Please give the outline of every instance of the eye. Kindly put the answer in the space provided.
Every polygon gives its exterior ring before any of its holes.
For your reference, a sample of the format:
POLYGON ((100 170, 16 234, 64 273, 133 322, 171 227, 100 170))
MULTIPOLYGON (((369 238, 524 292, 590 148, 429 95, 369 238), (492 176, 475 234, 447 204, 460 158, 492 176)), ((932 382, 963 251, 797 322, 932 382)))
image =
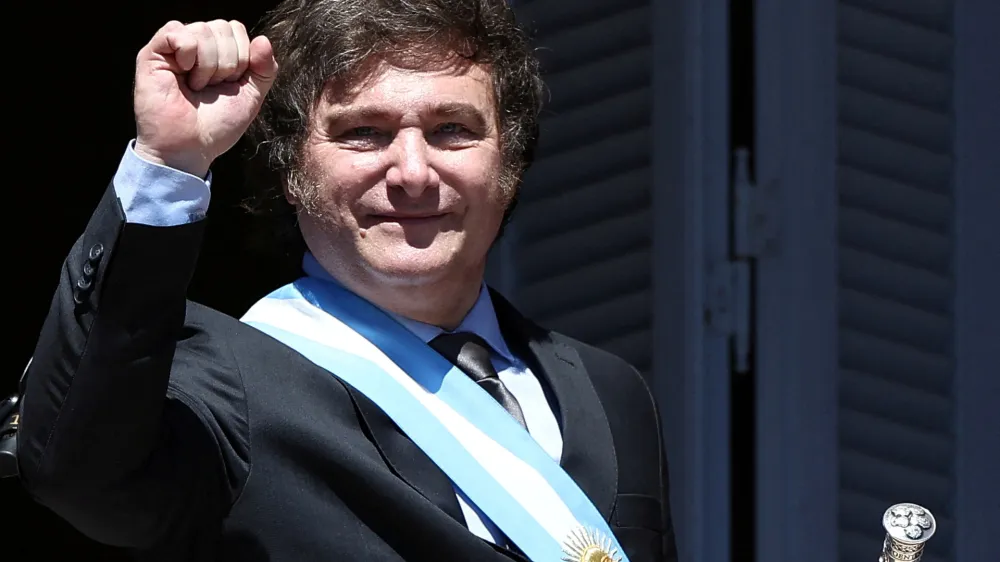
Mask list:
POLYGON ((357 149, 370 149, 382 147, 391 142, 391 135, 382 130, 377 127, 371 126, 357 126, 345 130, 337 136, 337 140, 347 146, 353 147, 357 149))
POLYGON ((468 132, 468 130, 462 125, 458 123, 445 123, 437 128, 436 132, 440 134, 459 134, 468 132))
POLYGON ((375 136, 380 133, 375 127, 367 126, 361 126, 359 127, 355 127, 345 132, 344 136, 358 138, 367 138, 375 136))
POLYGON ((482 137, 460 123, 454 122, 448 122, 437 126, 427 140, 432 144, 444 148, 462 148, 471 146, 473 142, 482 137))

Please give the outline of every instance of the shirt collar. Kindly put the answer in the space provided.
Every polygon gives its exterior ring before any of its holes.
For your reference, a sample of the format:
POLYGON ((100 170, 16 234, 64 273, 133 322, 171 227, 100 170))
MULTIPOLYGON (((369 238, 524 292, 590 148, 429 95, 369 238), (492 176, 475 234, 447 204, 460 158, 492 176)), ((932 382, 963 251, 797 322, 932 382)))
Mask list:
MULTIPOLYGON (((496 353, 512 364, 516 362, 514 357, 503 339, 492 301, 487 286, 483 282, 476 302, 457 328, 453 332, 468 332, 473 333, 484 339, 496 353)), ((429 324, 410 319, 383 309, 388 314, 426 343, 446 331, 442 328, 429 324)), ((310 252, 306 252, 303 261, 303 269, 307 275, 339 284, 318 262, 310 252)))

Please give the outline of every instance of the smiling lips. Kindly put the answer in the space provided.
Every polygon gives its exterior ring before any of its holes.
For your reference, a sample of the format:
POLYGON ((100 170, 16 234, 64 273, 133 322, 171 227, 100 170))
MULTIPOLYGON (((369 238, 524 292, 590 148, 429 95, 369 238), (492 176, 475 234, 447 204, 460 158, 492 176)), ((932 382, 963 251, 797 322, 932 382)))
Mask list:
POLYGON ((416 226, 428 224, 435 222, 446 216, 446 213, 435 213, 433 214, 373 214, 369 216, 378 223, 396 223, 402 226, 416 226))

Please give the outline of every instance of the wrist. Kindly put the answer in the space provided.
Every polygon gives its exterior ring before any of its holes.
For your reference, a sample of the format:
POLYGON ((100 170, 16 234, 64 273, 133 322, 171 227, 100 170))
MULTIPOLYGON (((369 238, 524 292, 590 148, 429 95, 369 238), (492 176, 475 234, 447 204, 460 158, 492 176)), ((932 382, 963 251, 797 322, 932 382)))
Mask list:
POLYGON ((137 156, 150 163, 167 167, 202 179, 206 178, 212 163, 211 159, 200 153, 192 152, 185 153, 181 152, 167 152, 153 149, 143 144, 138 138, 134 144, 133 149, 137 156))

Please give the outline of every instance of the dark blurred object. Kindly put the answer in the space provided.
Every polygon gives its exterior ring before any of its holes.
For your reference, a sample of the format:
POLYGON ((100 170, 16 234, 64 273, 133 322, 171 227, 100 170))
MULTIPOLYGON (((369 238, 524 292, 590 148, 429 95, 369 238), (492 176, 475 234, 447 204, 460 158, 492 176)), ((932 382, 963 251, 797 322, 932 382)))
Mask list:
POLYGON ((7 478, 17 476, 18 472, 16 453, 16 435, 19 418, 18 409, 19 395, 15 394, 0 402, 0 478, 7 478))

